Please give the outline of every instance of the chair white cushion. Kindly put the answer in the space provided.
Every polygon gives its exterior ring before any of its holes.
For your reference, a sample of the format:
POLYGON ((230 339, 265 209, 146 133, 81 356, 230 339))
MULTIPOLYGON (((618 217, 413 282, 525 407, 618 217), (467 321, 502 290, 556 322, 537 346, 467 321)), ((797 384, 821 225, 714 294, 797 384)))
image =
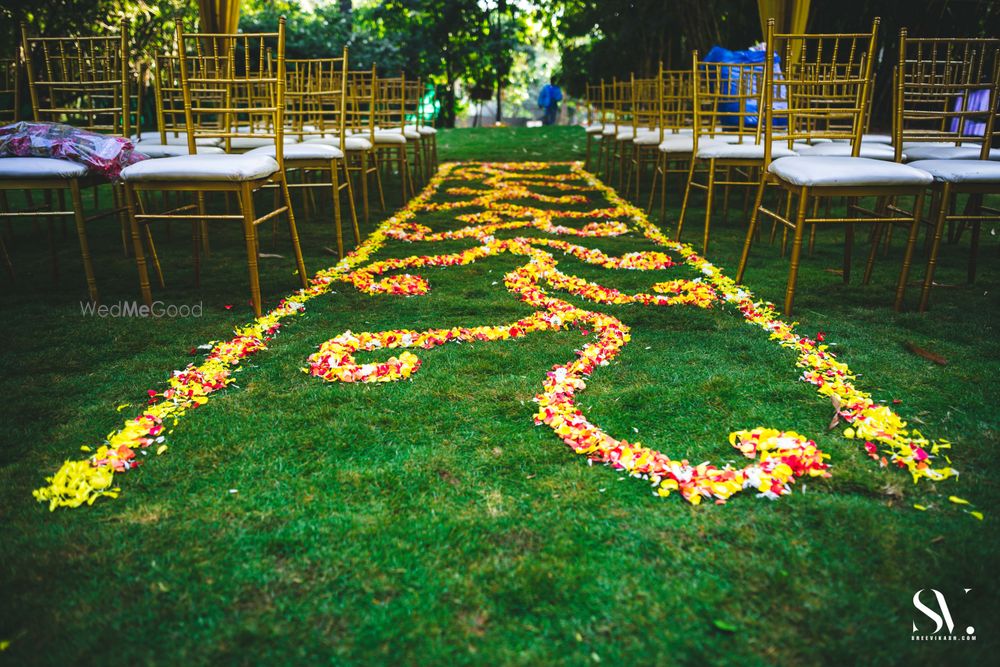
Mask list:
MULTIPOLYGON (((343 159, 344 154, 338 147, 316 142, 284 145, 284 159, 288 161, 301 160, 328 160, 343 159)), ((274 144, 249 150, 245 155, 266 155, 273 158, 277 153, 274 144)))
MULTIPOLYGON (((230 150, 243 152, 251 150, 256 148, 269 146, 273 147, 275 143, 275 138, 249 136, 251 137, 232 137, 230 140, 230 150)), ((283 142, 286 147, 291 144, 297 143, 297 138, 289 136, 283 136, 283 142)))
POLYGON ((47 178, 69 178, 82 177, 87 174, 87 167, 83 164, 68 160, 51 158, 33 157, 5 157, 0 159, 0 178, 14 179, 47 178))
POLYGON ((935 159, 933 160, 922 160, 908 163, 908 166, 925 171, 932 175, 936 181, 955 183, 991 183, 1000 184, 1000 162, 992 160, 959 160, 935 159))
POLYGON ((433 127, 427 126, 421 126, 418 130, 421 135, 426 136, 431 136, 437 134, 437 129, 433 127))
MULTIPOLYGON (((372 143, 367 139, 359 135, 360 136, 348 136, 344 142, 344 147, 348 151, 363 151, 372 150, 372 143)), ((339 137, 326 135, 313 137, 306 139, 304 143, 315 143, 324 144, 341 148, 341 141, 339 137)))
POLYGON ((259 154, 255 155, 245 154, 240 155, 224 154, 222 155, 189 155, 142 161, 125 168, 121 173, 122 180, 131 181, 215 181, 238 182, 265 178, 278 171, 278 163, 271 157, 259 154))
POLYGON ((618 125, 614 123, 604 124, 602 132, 601 132, 603 136, 613 136, 617 135, 618 131, 618 125))
MULTIPOLYGON (((956 141, 904 141, 902 145, 904 149, 915 147, 956 147, 956 141)), ((971 142, 963 141, 961 144, 962 147, 973 147, 978 149, 982 146, 981 142, 975 141, 971 142)))
POLYGON ((592 124, 585 127, 585 132, 588 134, 598 134, 603 133, 604 125, 600 123, 595 123, 597 124, 592 124))
MULTIPOLYGON (((851 157, 851 145, 847 143, 832 142, 798 148, 795 150, 800 156, 823 157, 851 157)), ((868 144, 862 143, 860 150, 860 157, 871 159, 891 161, 895 159, 895 152, 892 146, 875 143, 868 144)))
MULTIPOLYGON (((659 143, 659 151, 666 153, 691 153, 693 150, 693 135, 687 134, 680 134, 676 135, 667 135, 663 142, 659 143)), ((699 137, 699 149, 721 144, 723 143, 706 137, 699 137)))
MULTIPOLYGON (((705 146, 704 139, 699 139, 699 147, 697 157, 701 159, 763 159, 765 144, 743 143, 736 144, 720 143, 715 143, 705 146)), ((795 151, 788 149, 787 143, 774 142, 772 146, 772 158, 776 158, 796 155, 795 151)))
POLYGON ((616 140, 631 140, 640 135, 649 134, 657 134, 658 136, 659 130, 656 128, 637 128, 627 127, 619 130, 616 135, 616 140))
POLYGON ((634 144, 641 145, 658 146, 661 142, 659 130, 652 132, 640 132, 633 140, 634 144))
MULTIPOLYGON (((161 136, 158 131, 144 131, 137 136, 133 135, 132 139, 137 144, 145 142, 162 145, 161 136)), ((175 133, 169 131, 165 133, 166 145, 178 145, 187 146, 187 132, 179 132, 175 133)), ((196 146, 217 146, 221 143, 221 139, 210 137, 196 137, 195 142, 196 146)))
MULTIPOLYGON (((981 148, 977 146, 956 146, 952 145, 946 146, 920 146, 914 145, 906 149, 906 157, 908 162, 920 160, 980 160, 981 148)), ((988 159, 994 161, 1000 160, 1000 149, 990 149, 988 159)))
MULTIPOLYGON (((189 154, 187 145, 181 145, 150 143, 143 142, 135 145, 136 152, 140 153, 150 158, 160 158, 181 156, 189 154)), ((224 154, 225 151, 220 147, 214 146, 206 146, 196 145, 197 154, 224 154)))
POLYGON ((774 161, 768 166, 768 171, 790 184, 802 186, 916 186, 929 184, 932 180, 931 175, 925 171, 901 164, 889 161, 858 157, 818 156, 806 157, 799 156, 782 158, 774 161))
POLYGON ((406 144, 407 139, 404 135, 398 131, 384 131, 376 132, 374 136, 376 144, 406 144))

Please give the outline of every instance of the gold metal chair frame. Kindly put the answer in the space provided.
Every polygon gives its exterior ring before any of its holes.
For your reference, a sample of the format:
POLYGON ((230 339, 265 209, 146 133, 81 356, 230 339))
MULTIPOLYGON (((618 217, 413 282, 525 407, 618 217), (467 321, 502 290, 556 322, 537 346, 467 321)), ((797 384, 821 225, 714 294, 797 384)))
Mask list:
MULTIPOLYGON (((21 25, 21 41, 34 120, 38 122, 62 122, 73 120, 84 129, 128 137, 130 120, 128 55, 127 45, 128 23, 122 22, 119 34, 83 37, 31 37, 25 24, 21 25), (44 64, 41 71, 36 70, 34 59, 37 52, 44 64)), ((118 214, 120 223, 124 222, 120 189, 112 187, 115 204, 112 209, 86 216, 81 193, 83 188, 105 184, 100 177, 87 175, 79 178, 13 178, 0 180, 0 219, 8 220, 49 218, 49 234, 52 238, 52 218, 73 217, 80 246, 89 299, 97 303, 99 296, 87 234, 87 226, 94 221, 118 214), (11 211, 5 192, 40 190, 45 192, 45 203, 36 207, 29 198, 29 211, 11 211), (58 210, 53 209, 51 192, 57 192, 59 200, 58 210), (65 191, 70 192, 71 208, 65 206, 65 191)), ((5 264, 9 272, 14 273, 6 247, 2 248, 5 264)))
MULTIPOLYGON (((853 157, 858 157, 868 114, 873 62, 879 22, 876 17, 870 33, 820 34, 775 34, 773 19, 768 22, 763 109, 765 158, 736 278, 738 282, 743 280, 750 249, 760 216, 768 217, 793 232, 790 264, 783 309, 786 314, 792 313, 804 230, 809 225, 828 223, 845 224, 844 281, 849 281, 854 225, 860 223, 907 223, 910 229, 895 294, 894 309, 902 308, 925 192, 924 186, 800 186, 789 183, 769 172, 772 142, 815 138, 846 139, 851 142, 853 157), (841 217, 819 216, 814 205, 812 215, 808 215, 809 203, 825 197, 848 197, 848 213, 864 213, 866 217, 841 217), (856 205, 859 198, 885 198, 914 196, 912 212, 871 211, 856 205), (789 195, 784 216, 762 205, 765 188, 770 185, 777 186, 789 195), (785 43, 785 63, 791 63, 784 78, 779 80, 773 74, 775 40, 785 43), (787 91, 787 109, 774 108, 775 90, 787 91), (798 196, 794 217, 790 215, 791 196, 798 196), (787 124, 784 128, 776 127, 775 118, 785 118, 787 124), (793 48, 799 56, 792 58, 793 48)), ((865 271, 865 283, 869 280, 877 246, 873 243, 865 271)))
MULTIPOLYGON (((893 135, 899 161, 904 142, 952 142, 957 146, 980 139, 967 134, 966 125, 977 121, 985 126, 980 145, 979 160, 987 160, 992 147, 998 143, 997 105, 1000 92, 1000 38, 910 38, 905 27, 900 34, 899 57, 894 76, 894 112, 893 135), (972 90, 988 90, 987 111, 970 110, 968 104, 972 90), (953 108, 959 98, 963 101, 957 109, 953 108)), ((1000 221, 1000 210, 983 204, 984 195, 1000 194, 1000 183, 968 183, 935 181, 931 186, 930 222, 933 229, 925 278, 922 287, 918 310, 927 311, 941 243, 946 226, 958 225, 958 237, 966 224, 972 228, 967 276, 969 284, 975 281, 981 223, 1000 221), (967 196, 965 210, 954 213, 959 195, 967 196)), ((876 244, 882 231, 880 226, 876 231, 876 244)))
MULTIPOLYGON (((280 18, 277 32, 252 34, 200 33, 185 33, 179 19, 176 24, 177 50, 180 60, 188 152, 196 157, 196 140, 200 137, 223 138, 227 143, 234 137, 248 135, 233 130, 239 121, 248 121, 256 136, 274 140, 277 169, 270 177, 239 181, 196 179, 190 181, 163 179, 125 182, 131 232, 142 297, 148 306, 152 304, 152 295, 140 231, 152 223, 170 220, 216 221, 237 220, 242 223, 246 248, 252 307, 258 317, 263 312, 258 267, 259 245, 257 231, 259 225, 281 215, 287 218, 300 285, 306 288, 308 280, 299 242, 287 179, 283 148, 285 97, 285 18, 280 18), (138 207, 140 193, 161 191, 231 193, 238 198, 240 214, 211 214, 189 205, 156 214, 145 213, 138 207), (261 217, 256 214, 253 193, 271 183, 278 184, 282 203, 261 217), (268 106, 249 107, 246 92, 251 86, 262 86, 271 90, 268 106), (206 127, 195 119, 203 116, 223 119, 217 128, 206 127), (267 64, 267 41, 276 41, 274 68, 267 64), (263 124, 267 131, 255 130, 263 124)), ((161 276, 154 248, 150 257, 161 276)))
POLYGON ((406 91, 405 74, 401 73, 399 77, 376 77, 375 84, 376 89, 374 121, 378 129, 374 134, 376 151, 382 154, 380 162, 384 169, 395 163, 399 172, 403 206, 408 201, 413 190, 413 180, 407 148, 413 143, 406 136, 406 91), (380 137, 397 133, 404 139, 401 143, 388 143, 379 141, 380 137))
POLYGON ((732 139, 732 145, 749 144, 760 146, 763 138, 760 126, 762 115, 757 111, 763 109, 764 75, 762 64, 706 62, 699 60, 697 50, 692 55, 692 90, 694 125, 693 149, 689 159, 686 184, 674 238, 680 241, 692 189, 703 190, 706 194, 702 247, 702 254, 707 253, 716 188, 720 186, 725 187, 724 208, 728 209, 730 187, 754 187, 758 182, 749 176, 760 169, 765 160, 763 156, 739 158, 735 157, 698 158, 699 140, 721 138, 725 141, 732 139), (705 164, 706 183, 696 181, 699 165, 705 164), (733 173, 744 175, 744 180, 734 180, 733 173))

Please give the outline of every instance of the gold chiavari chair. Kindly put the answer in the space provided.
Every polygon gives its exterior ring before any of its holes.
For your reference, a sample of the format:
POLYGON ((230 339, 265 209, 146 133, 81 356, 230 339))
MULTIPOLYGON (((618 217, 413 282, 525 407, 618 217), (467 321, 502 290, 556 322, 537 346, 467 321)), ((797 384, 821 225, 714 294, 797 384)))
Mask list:
MULTIPOLYGON (((6 124, 19 121, 20 101, 19 70, 19 60, 16 56, 12 58, 0 58, 0 124, 6 124)), ((0 261, 3 261, 5 268, 13 280, 14 271, 4 238, 0 234, 0 261)), ((5 192, 0 189, 0 213, 9 211, 5 192)), ((5 231, 9 237, 12 233, 11 220, 7 218, 5 231)))
MULTIPOLYGON (((151 130, 140 130, 136 136, 136 149, 151 158, 172 157, 188 154, 188 138, 186 132, 183 91, 180 70, 180 57, 176 54, 158 54, 153 58, 152 73, 155 108, 156 128, 151 130)), ((221 154, 226 151, 221 147, 221 139, 213 137, 198 137, 194 143, 198 154, 221 154)), ((222 115, 217 118, 198 118, 215 129, 221 129, 222 115)))
MULTIPOLYGON (((71 123, 87 130, 119 136, 129 136, 129 77, 127 53, 127 23, 122 22, 119 34, 83 37, 30 37, 26 25, 21 25, 22 41, 21 48, 25 59, 28 87, 35 121, 71 123)), ((119 188, 112 186, 115 205, 111 210, 100 211, 88 217, 84 211, 81 189, 106 183, 104 179, 90 172, 83 164, 69 160, 31 157, 0 158, 0 192, 41 190, 45 193, 45 204, 35 208, 29 198, 29 210, 11 211, 5 194, 1 200, 0 218, 10 221, 18 219, 44 217, 49 220, 49 234, 52 238, 52 218, 73 216, 80 246, 89 297, 94 303, 99 299, 87 234, 87 225, 101 218, 123 213, 119 188), (52 209, 52 192, 59 194, 59 210, 52 209), (69 190, 72 210, 65 210, 64 193, 69 190)))
POLYGON ((604 165, 604 179, 609 182, 612 180, 614 172, 614 150, 615 138, 618 133, 620 123, 624 129, 623 118, 619 117, 623 103, 621 98, 627 91, 627 83, 620 82, 614 77, 611 82, 603 84, 604 92, 603 97, 605 109, 601 134, 601 152, 604 165))
MULTIPOLYGON (((423 82, 419 78, 414 82, 407 82, 408 90, 406 98, 408 108, 412 108, 413 120, 412 124, 408 124, 407 129, 418 133, 420 137, 421 156, 422 164, 421 176, 424 182, 437 170, 436 128, 427 124, 428 120, 433 121, 433 118, 428 117, 427 109, 429 93, 423 82)), ((430 105, 433 110, 433 97, 431 97, 430 105)))
POLYGON ((636 132, 634 117, 636 105, 636 80, 633 72, 628 81, 620 82, 621 89, 616 97, 617 104, 615 114, 617 121, 616 133, 611 138, 613 163, 617 164, 617 187, 623 191, 626 182, 628 161, 632 153, 632 142, 636 132))
MULTIPOLYGON (((842 34, 775 34, 773 19, 767 24, 767 56, 764 86, 764 160, 749 228, 747 232, 736 280, 742 281, 757 224, 762 215, 772 219, 793 233, 789 273, 783 312, 792 313, 804 230, 814 224, 842 224, 845 230, 844 281, 849 280, 854 226, 859 223, 906 223, 910 227, 895 296, 895 309, 901 309, 926 188, 932 180, 926 172, 892 161, 861 157, 863 131, 867 114, 878 25, 877 17, 870 32, 842 34), (773 148, 779 142, 791 142, 816 137, 850 141, 850 156, 794 156, 775 159, 773 148), (858 206, 859 198, 914 197, 910 213, 897 208, 877 213, 858 206), (847 197, 847 216, 818 215, 815 203, 812 215, 808 215, 809 203, 832 197, 847 197), (774 185, 789 195, 784 216, 762 204, 766 186, 774 185), (785 44, 785 63, 792 63, 783 79, 773 75, 775 41, 785 44), (797 199, 794 216, 790 214, 792 198, 797 199), (774 104, 776 99, 786 99, 787 105, 774 104)), ((877 244, 872 244, 865 275, 869 275, 877 244)))
POLYGON ((657 179, 660 183, 660 219, 664 220, 665 214, 667 183, 667 175, 673 173, 680 174, 686 177, 694 151, 694 110, 693 69, 671 70, 664 70, 661 62, 659 75, 660 83, 660 119, 658 123, 661 131, 657 148, 659 153, 652 183, 647 209, 651 211, 656 191, 657 179))
MULTIPOLYGON (((286 168, 308 172, 322 171, 330 174, 330 182, 314 182, 305 177, 301 183, 290 184, 289 188, 332 188, 336 239, 339 258, 344 258, 341 201, 341 192, 345 190, 356 244, 361 242, 353 195, 353 191, 345 153, 340 146, 340 138, 346 136, 346 123, 345 108, 347 79, 345 74, 348 54, 345 46, 342 58, 286 60, 286 73, 288 85, 286 92, 286 121, 290 126, 288 131, 300 142, 284 146, 286 168), (338 174, 343 171, 343 183, 338 174)), ((274 155, 274 146, 255 148, 247 153, 274 155)))
POLYGON ((375 77, 375 107, 374 120, 376 128, 374 139, 376 149, 381 153, 380 162, 385 167, 395 162, 400 176, 402 199, 404 206, 409 198, 412 187, 412 176, 409 165, 407 145, 409 141, 419 141, 419 135, 414 136, 412 132, 408 135, 405 129, 406 121, 405 117, 406 99, 405 75, 391 78, 375 77))
POLYGON ((420 103, 423 92, 419 80, 404 79, 403 83, 404 95, 403 111, 405 123, 404 133, 407 138, 407 147, 412 148, 413 154, 409 160, 412 175, 411 184, 412 192, 416 192, 418 183, 422 184, 426 180, 425 167, 425 137, 419 130, 420 103))
MULTIPOLYGON (((176 45, 179 59, 189 155, 142 161, 122 171, 129 208, 129 216, 141 291, 146 304, 152 303, 146 260, 140 240, 140 230, 155 222, 170 220, 240 221, 245 239, 252 306, 259 317, 262 311, 258 264, 259 249, 257 226, 277 216, 286 215, 300 283, 304 288, 308 284, 285 172, 284 112, 285 108, 285 18, 280 18, 277 33, 185 33, 179 20, 176 25, 176 45), (142 192, 168 191, 235 194, 239 203, 240 214, 212 214, 196 210, 190 205, 152 215, 139 209, 136 201, 142 192), (270 139, 275 154, 196 154, 196 142, 199 137, 221 138, 229 149, 235 139, 270 139), (280 195, 278 205, 262 216, 257 216, 253 193, 272 183, 278 185, 280 195), (273 44, 273 66, 268 63, 268 49, 273 44), (271 92, 260 97, 253 92, 263 89, 271 92)), ((155 249, 151 258, 156 264, 155 249)))
POLYGON ((628 196, 631 192, 631 185, 634 180, 635 200, 639 200, 642 175, 648 165, 655 167, 658 155, 658 145, 662 142, 663 130, 660 126, 662 97, 662 78, 658 76, 652 79, 634 79, 633 84, 633 106, 631 139, 632 149, 629 166, 629 175, 633 177, 628 179, 625 192, 628 196))
MULTIPOLYGON (((604 126, 602 121, 603 111, 603 81, 598 84, 586 84, 585 91, 585 103, 587 115, 585 128, 586 138, 586 150, 584 166, 589 170, 594 142, 600 142, 604 126)), ((600 160, 598 154, 598 162, 593 171, 598 171, 600 167, 600 160)))
POLYGON ((707 62, 699 59, 697 50, 693 53, 692 84, 694 123, 691 158, 675 238, 680 241, 693 188, 706 192, 702 252, 707 253, 716 187, 750 187, 758 184, 751 176, 764 164, 766 149, 775 158, 795 155, 790 142, 780 145, 765 145, 759 123, 764 87, 764 67, 760 64, 707 62), (734 174, 744 174, 744 180, 734 180, 734 174), (705 182, 697 180, 703 174, 705 182))
POLYGON ((346 139, 343 146, 347 153, 350 171, 358 173, 362 192, 363 210, 366 223, 370 222, 369 192, 370 180, 374 178, 382 212, 386 210, 378 153, 375 142, 376 72, 374 64, 370 70, 347 72, 347 100, 345 106, 346 139))
POLYGON ((20 108, 19 56, 9 58, 0 58, 0 125, 19 121, 20 108))
POLYGON ((998 96, 1000 92, 1000 39, 911 38, 905 28, 901 31, 899 58, 896 70, 894 128, 897 159, 903 159, 904 152, 909 165, 933 175, 931 215, 933 234, 927 267, 919 304, 920 312, 927 309, 943 233, 946 225, 967 225, 971 227, 971 241, 968 268, 968 282, 975 280, 981 223, 1000 220, 1000 210, 983 204, 985 195, 1000 194, 1000 125, 997 121, 998 96), (963 212, 956 212, 958 196, 967 197, 963 212), (982 100, 981 106, 971 102, 976 96, 982 100))

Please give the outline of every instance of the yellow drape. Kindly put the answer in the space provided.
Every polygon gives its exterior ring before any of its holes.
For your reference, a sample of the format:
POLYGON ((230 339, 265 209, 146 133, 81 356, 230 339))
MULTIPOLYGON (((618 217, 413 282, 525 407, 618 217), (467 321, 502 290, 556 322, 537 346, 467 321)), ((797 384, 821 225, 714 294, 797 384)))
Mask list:
POLYGON ((210 33, 237 33, 240 11, 240 0, 198 0, 200 19, 200 31, 210 33))
MULTIPOLYGON (((766 35, 767 23, 769 18, 775 18, 775 33, 800 34, 806 31, 811 0, 758 0, 758 5, 762 34, 766 35)), ((793 44, 793 52, 791 56, 794 61, 798 56, 798 50, 793 44)), ((784 55, 781 50, 782 46, 778 44, 779 54, 784 55)))

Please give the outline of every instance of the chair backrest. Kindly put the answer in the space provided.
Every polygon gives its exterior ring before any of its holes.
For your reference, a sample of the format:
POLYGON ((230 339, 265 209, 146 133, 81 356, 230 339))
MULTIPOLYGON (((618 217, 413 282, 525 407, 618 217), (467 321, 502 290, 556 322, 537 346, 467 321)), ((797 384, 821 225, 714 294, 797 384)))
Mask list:
POLYGON ((631 123, 632 115, 633 94, 632 90, 633 86, 634 75, 627 80, 614 81, 611 101, 611 105, 613 120, 618 126, 619 131, 626 125, 631 123))
POLYGON ((345 123, 346 131, 350 134, 365 136, 370 142, 374 143, 374 136, 377 88, 375 83, 377 76, 374 64, 370 70, 352 71, 347 72, 346 82, 347 102, 345 106, 345 123))
POLYGON ((273 140, 279 167, 284 168, 283 149, 285 98, 285 20, 282 16, 279 20, 277 33, 185 33, 180 19, 176 24, 176 30, 188 147, 191 154, 196 151, 196 138, 222 138, 227 152, 231 149, 231 140, 236 137, 253 137, 273 140))
POLYGON ((895 73, 893 133, 898 156, 904 142, 938 142, 981 145, 981 158, 986 160, 990 147, 1000 130, 996 121, 998 112, 998 90, 1000 86, 1000 38, 910 38, 905 28, 901 31, 899 57, 895 73))
POLYGON ((585 86, 585 97, 584 102, 587 110, 586 123, 588 126, 597 122, 600 117, 601 109, 601 83, 587 83, 585 86))
POLYGON ((376 90, 375 101, 375 125, 383 132, 397 132, 403 135, 406 122, 407 97, 406 80, 404 72, 397 77, 377 77, 375 83, 376 90))
POLYGON ((819 138, 850 141, 852 156, 859 156, 862 135, 867 125, 874 59, 879 20, 875 18, 870 32, 831 34, 775 34, 773 18, 768 22, 765 46, 766 50, 764 116, 765 166, 770 162, 772 142, 806 140, 819 138), (774 71, 774 46, 778 41, 784 45, 783 61, 786 70, 780 74, 774 71))
POLYGON ((694 119, 694 102, 693 83, 694 77, 692 69, 673 70, 664 69, 662 61, 659 66, 658 83, 659 107, 660 111, 658 125, 661 130, 661 138, 667 134, 677 134, 680 130, 693 127, 694 119))
POLYGON ((22 48, 25 61, 29 91, 35 121, 66 123, 92 131, 121 136, 129 136, 131 111, 129 107, 130 76, 127 45, 127 22, 122 22, 118 34, 80 37, 30 37, 26 24, 21 25, 22 48))
POLYGON ((19 64, 17 56, 13 58, 0 58, 0 124, 5 124, 19 121, 20 98, 19 73, 19 64))
POLYGON ((421 103, 424 91, 420 79, 407 79, 405 82, 405 96, 404 109, 408 126, 411 125, 418 130, 423 124, 421 103))
POLYGON ((286 60, 286 123, 290 134, 301 140, 313 136, 344 136, 346 127, 345 107, 347 84, 345 73, 349 53, 345 46, 341 58, 305 59, 286 60))
POLYGON ((658 128, 660 116, 660 87, 658 78, 636 79, 633 74, 631 87, 632 97, 631 105, 633 130, 646 130, 658 128))
POLYGON ((764 97, 764 65, 760 63, 729 63, 700 61, 698 51, 692 53, 691 86, 695 153, 699 138, 733 137, 733 143, 759 143, 762 136, 759 119, 764 97))

